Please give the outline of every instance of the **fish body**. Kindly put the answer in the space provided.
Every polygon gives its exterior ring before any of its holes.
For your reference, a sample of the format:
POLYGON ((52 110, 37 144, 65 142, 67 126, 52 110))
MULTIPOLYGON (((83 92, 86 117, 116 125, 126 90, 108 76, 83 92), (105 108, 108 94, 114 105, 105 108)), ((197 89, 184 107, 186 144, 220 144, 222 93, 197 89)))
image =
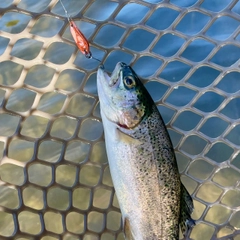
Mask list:
POLYGON ((168 133, 161 116, 154 102, 136 74, 131 67, 123 63, 118 63, 110 78, 101 65, 98 70, 97 81, 99 98, 105 137, 107 154, 112 178, 122 215, 125 235, 126 239, 139 240, 174 240, 179 239, 179 225, 181 225, 184 235, 194 223, 190 216, 193 208, 192 200, 186 189, 181 183, 173 147, 168 133))

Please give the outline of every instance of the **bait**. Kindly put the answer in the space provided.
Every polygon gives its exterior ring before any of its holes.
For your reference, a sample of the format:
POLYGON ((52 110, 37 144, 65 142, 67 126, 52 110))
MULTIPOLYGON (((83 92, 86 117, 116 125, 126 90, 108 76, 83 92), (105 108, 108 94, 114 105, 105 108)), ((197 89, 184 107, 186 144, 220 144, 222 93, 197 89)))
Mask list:
POLYGON ((92 55, 90 49, 89 43, 88 41, 83 34, 78 28, 74 22, 75 21, 71 20, 69 21, 70 25, 70 31, 75 42, 78 47, 78 48, 87 58, 91 58, 92 55))
POLYGON ((60 0, 61 5, 65 12, 65 14, 67 18, 70 25, 70 31, 73 38, 79 50, 84 54, 86 58, 91 59, 93 59, 99 61, 101 64, 101 60, 98 59, 92 56, 92 54, 90 50, 89 42, 88 41, 84 35, 80 30, 75 23, 68 14, 68 13, 65 7, 62 2, 62 0, 60 0))

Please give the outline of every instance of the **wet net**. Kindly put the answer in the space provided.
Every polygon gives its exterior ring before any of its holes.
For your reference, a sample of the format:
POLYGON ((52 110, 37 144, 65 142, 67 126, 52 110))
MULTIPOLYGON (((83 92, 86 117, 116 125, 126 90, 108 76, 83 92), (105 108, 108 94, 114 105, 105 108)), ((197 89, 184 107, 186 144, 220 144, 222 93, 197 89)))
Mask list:
MULTIPOLYGON (((110 176, 105 149, 96 85, 96 71, 99 63, 91 59, 87 59, 78 51, 69 31, 69 25, 59 1, 55 0, 0 0, 0 7, 0 112, 0 153, 1 157, 0 176, 0 239, 30 239, 53 240, 57 239, 112 240, 123 240, 121 216, 110 176)), ((193 197, 195 208, 193 214, 196 224, 187 239, 207 240, 212 239, 240 239, 240 96, 240 73, 239 69, 240 43, 239 25, 240 19, 240 2, 236 0, 171 0, 167 1, 151 0, 140 1, 114 0, 81 1, 77 0, 62 1, 77 25, 90 41, 92 54, 97 58, 102 60, 107 70, 111 72, 117 62, 122 61, 131 65, 144 82, 157 105, 166 123, 174 145, 182 181, 193 197)))

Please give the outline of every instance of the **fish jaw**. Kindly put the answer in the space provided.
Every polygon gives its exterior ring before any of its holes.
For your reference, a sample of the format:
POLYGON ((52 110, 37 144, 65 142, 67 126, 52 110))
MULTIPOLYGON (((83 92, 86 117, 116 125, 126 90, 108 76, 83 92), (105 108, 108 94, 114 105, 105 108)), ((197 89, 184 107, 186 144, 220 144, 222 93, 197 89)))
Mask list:
POLYGON ((102 115, 106 116, 111 122, 118 122, 118 119, 116 111, 112 108, 111 99, 113 94, 114 94, 116 87, 113 87, 112 84, 111 77, 104 71, 104 67, 101 65, 98 70, 97 75, 97 81, 98 95, 100 100, 100 104, 101 114, 102 115))

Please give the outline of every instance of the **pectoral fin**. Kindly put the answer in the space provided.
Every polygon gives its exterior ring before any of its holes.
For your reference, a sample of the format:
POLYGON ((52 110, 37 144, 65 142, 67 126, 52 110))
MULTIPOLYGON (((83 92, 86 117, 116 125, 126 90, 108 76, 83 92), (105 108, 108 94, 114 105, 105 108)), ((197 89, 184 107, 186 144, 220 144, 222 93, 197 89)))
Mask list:
POLYGON ((134 240, 133 233, 131 227, 130 222, 128 218, 125 218, 124 223, 124 229, 125 239, 128 240, 134 240))
POLYGON ((124 130, 117 129, 116 132, 117 130, 117 134, 119 141, 120 141, 129 145, 132 144, 136 145, 140 145, 142 143, 139 140, 134 138, 128 134, 123 131, 124 130))

